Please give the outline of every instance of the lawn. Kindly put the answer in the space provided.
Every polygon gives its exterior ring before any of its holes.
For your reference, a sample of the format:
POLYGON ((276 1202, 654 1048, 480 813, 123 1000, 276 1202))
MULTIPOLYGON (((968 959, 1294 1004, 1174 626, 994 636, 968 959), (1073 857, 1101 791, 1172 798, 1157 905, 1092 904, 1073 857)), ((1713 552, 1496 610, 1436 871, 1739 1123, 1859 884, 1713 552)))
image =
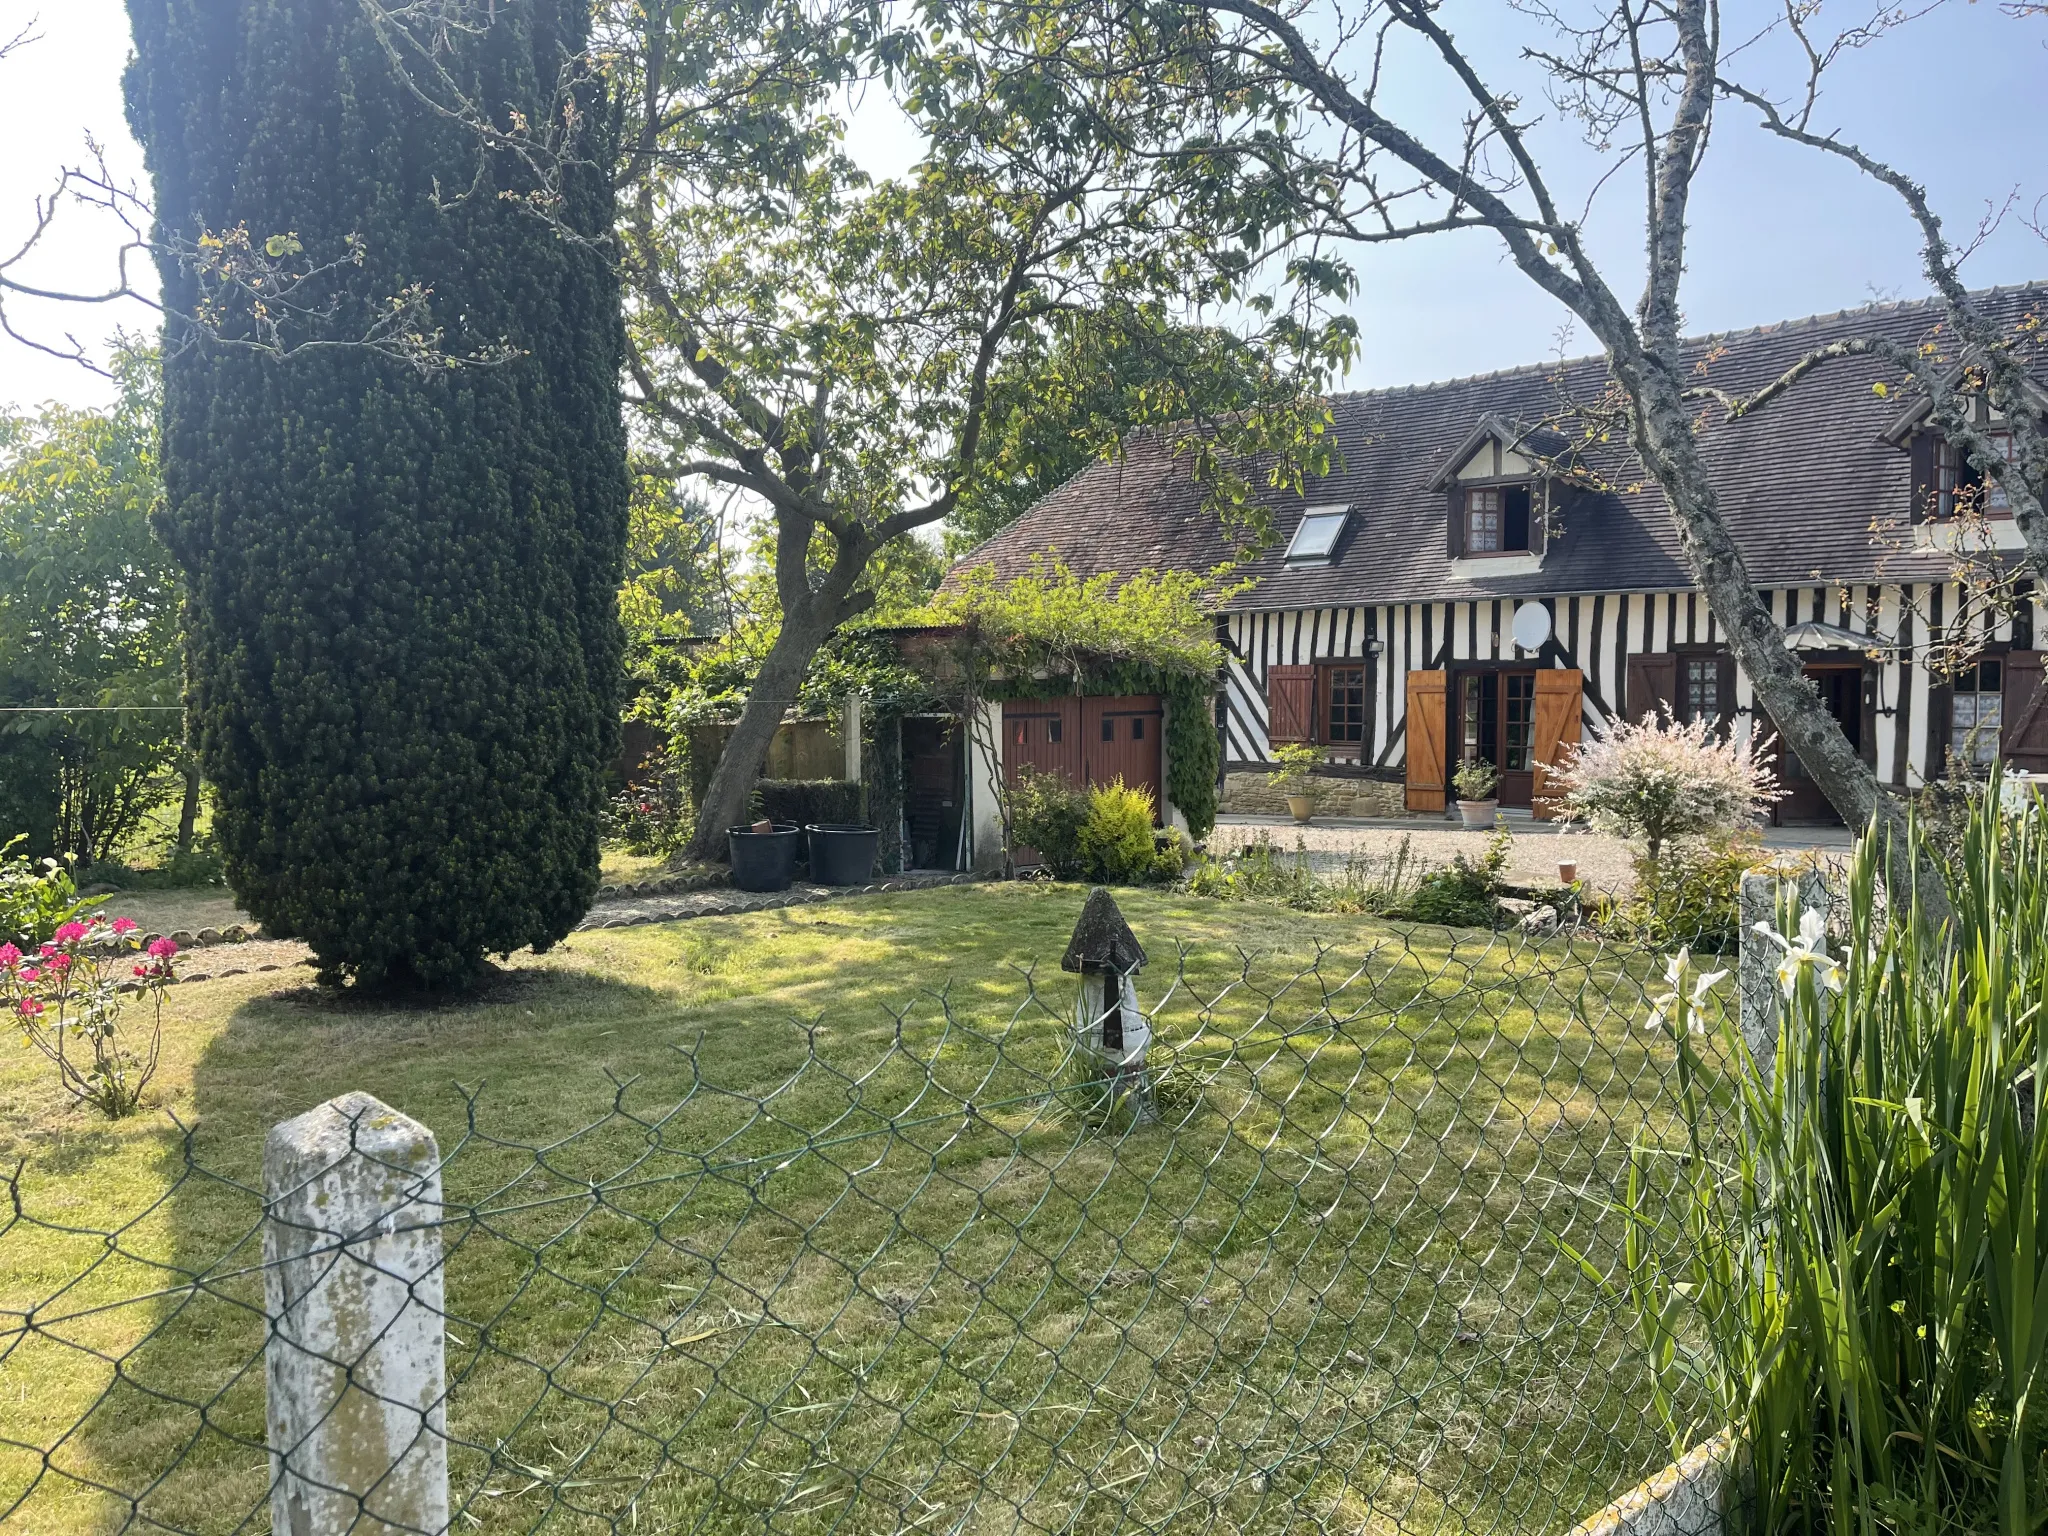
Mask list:
POLYGON ((39 1306, 36 1330, 0 1339, 0 1424, 0 1496, 20 1531, 99 1531, 141 1515, 172 1529, 234 1531, 265 1498, 254 1186, 266 1127, 344 1090, 364 1089, 434 1127, 450 1157, 448 1195, 473 1211, 450 1229, 450 1424, 462 1529, 808 1531, 1561 1531, 1665 1458, 1622 1318, 1557 1248, 1559 1238, 1608 1261, 1612 1198, 1630 1137, 1668 1117, 1668 1044, 1639 1030, 1645 965, 1591 949, 1133 893, 1122 904, 1153 959, 1139 992, 1157 1011, 1160 1125, 1092 1115, 1064 1053, 1074 983, 1056 965, 1084 894, 1071 886, 980 886, 578 935, 464 1005, 389 1011, 319 997, 291 972, 204 982, 171 993, 157 1112, 111 1128, 63 1107, 22 1045, 0 1057, 0 1155, 22 1161, 23 1220, 0 1232, 0 1307, 39 1306))

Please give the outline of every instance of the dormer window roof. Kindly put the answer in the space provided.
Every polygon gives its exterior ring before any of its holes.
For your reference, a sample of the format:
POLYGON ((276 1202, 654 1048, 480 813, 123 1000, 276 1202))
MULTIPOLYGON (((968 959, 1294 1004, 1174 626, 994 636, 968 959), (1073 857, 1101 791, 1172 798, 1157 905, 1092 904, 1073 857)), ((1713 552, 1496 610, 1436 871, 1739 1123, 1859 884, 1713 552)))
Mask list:
POLYGON ((1338 544, 1349 523, 1351 508, 1347 505, 1308 507, 1286 549, 1283 562, 1290 567, 1333 564, 1338 544))
POLYGON ((1454 448, 1441 469, 1426 484, 1427 491, 1442 492, 1462 483, 1493 480, 1534 480, 1559 473, 1558 462, 1570 455, 1571 443, 1560 433, 1545 427, 1521 428, 1501 417, 1489 414, 1454 448))

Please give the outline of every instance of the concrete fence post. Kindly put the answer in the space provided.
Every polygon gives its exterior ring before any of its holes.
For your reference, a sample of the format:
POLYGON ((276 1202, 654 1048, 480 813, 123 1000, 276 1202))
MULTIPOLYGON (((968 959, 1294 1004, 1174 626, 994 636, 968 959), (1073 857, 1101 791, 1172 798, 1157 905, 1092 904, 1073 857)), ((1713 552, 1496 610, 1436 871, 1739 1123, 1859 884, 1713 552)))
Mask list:
POLYGON ((1825 874, 1816 868, 1766 869, 1745 873, 1740 884, 1740 961, 1738 974, 1740 1027, 1759 1071, 1768 1082, 1774 1071, 1783 999, 1777 972, 1784 951, 1755 930, 1760 922, 1782 932, 1787 915, 1795 932, 1799 918, 1810 909, 1828 913, 1830 898, 1825 874))
POLYGON ((432 1131, 365 1094, 351 1092, 271 1129, 265 1148, 265 1295, 271 1333, 266 1350, 273 1529, 280 1536, 440 1536, 450 1521, 445 1426, 445 1315, 442 1263, 440 1158, 432 1131))

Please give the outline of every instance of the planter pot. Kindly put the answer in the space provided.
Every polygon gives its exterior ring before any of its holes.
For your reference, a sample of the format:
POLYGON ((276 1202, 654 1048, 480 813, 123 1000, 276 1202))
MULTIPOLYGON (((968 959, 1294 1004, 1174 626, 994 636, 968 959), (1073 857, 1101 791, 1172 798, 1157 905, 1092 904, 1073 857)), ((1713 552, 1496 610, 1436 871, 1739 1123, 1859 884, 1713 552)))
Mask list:
POLYGON ((817 883, 840 886, 865 884, 872 878, 880 831, 869 827, 812 825, 808 827, 810 878, 817 883))
POLYGON ((1496 823, 1497 800, 1472 801, 1461 799, 1457 802, 1465 828, 1477 830, 1492 829, 1496 823))
POLYGON ((733 885, 742 891, 765 892, 787 890, 791 885, 803 835, 796 826, 778 826, 770 832, 755 832, 742 826, 728 830, 733 885))
POLYGON ((1308 824, 1314 812, 1315 804, 1314 797, 1306 795, 1288 795, 1286 800, 1289 811, 1297 823, 1308 824))
POLYGON ((1560 885, 1569 886, 1575 884, 1578 878, 1578 865, 1576 860, 1560 860, 1558 864, 1558 876, 1560 885))

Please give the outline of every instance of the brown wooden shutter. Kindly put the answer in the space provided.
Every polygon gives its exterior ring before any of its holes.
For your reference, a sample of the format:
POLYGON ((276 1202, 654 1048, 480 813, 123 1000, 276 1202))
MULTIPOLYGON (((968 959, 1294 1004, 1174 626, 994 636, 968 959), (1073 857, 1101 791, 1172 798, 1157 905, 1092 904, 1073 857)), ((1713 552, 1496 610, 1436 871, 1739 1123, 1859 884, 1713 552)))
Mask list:
POLYGON ((1935 453, 1936 437, 1931 429, 1923 429, 1915 432, 1909 441, 1911 500, 1909 508, 1909 520, 1918 524, 1935 515, 1937 494, 1935 453))
POLYGON ((1627 660, 1624 717, 1633 724, 1649 718, 1660 708, 1675 719, 1677 690, 1677 656, 1671 653, 1631 655, 1627 660))
POLYGON ((2048 772, 2048 682, 2044 682, 2044 661, 2048 661, 2048 654, 2038 651, 2014 651, 2006 654, 2004 679, 2001 748, 2007 766, 2031 772, 2048 772))
POLYGON ((1582 737, 1583 694, 1583 673, 1575 669, 1549 669, 1536 673, 1532 750, 1534 764, 1533 809, 1536 819, 1554 820, 1561 808, 1550 796, 1548 781, 1565 749, 1578 746, 1582 737))
POLYGON ((1267 695, 1269 714, 1269 740, 1274 745, 1304 743, 1314 740, 1315 671, 1312 666, 1276 666, 1269 667, 1267 677, 1267 695))
POLYGON ((1406 676, 1406 807, 1411 811, 1443 811, 1446 805, 1447 672, 1439 671, 1409 671, 1406 676))

